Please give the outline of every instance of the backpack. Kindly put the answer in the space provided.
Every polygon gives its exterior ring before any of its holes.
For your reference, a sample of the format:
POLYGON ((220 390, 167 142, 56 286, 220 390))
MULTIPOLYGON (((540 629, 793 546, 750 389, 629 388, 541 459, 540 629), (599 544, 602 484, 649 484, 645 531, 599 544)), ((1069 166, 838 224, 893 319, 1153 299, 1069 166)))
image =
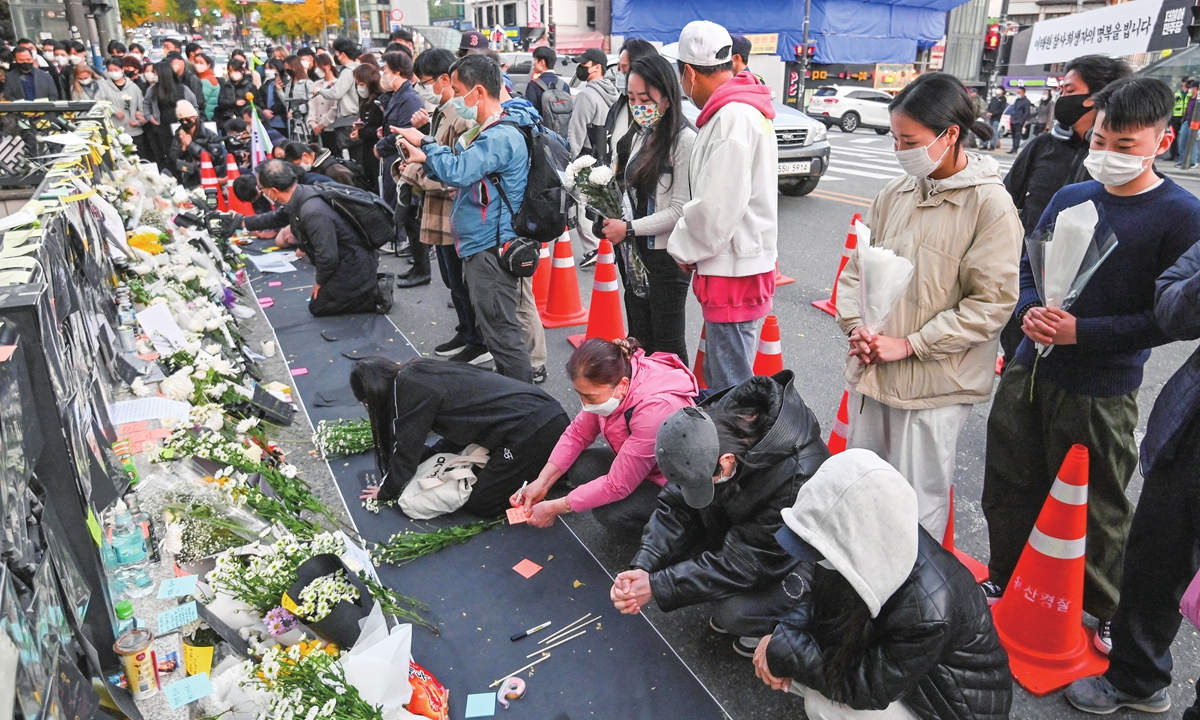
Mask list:
POLYGON ((548 86, 539 78, 532 81, 543 90, 539 110, 544 126, 552 131, 565 136, 568 130, 575 103, 574 99, 569 90, 564 88, 562 82, 557 82, 552 86, 548 86))
POLYGON ((320 197, 356 229, 368 247, 373 250, 379 250, 396 239, 396 229, 393 209, 377 195, 362 189, 334 182, 310 185, 316 196, 320 197))
MULTIPOLYGON (((568 193, 561 180, 569 161, 569 151, 562 137, 539 122, 527 127, 502 118, 496 125, 508 124, 520 131, 525 139, 529 155, 529 167, 523 202, 521 210, 512 215, 512 229, 520 237, 540 243, 554 240, 561 236, 567 224, 566 204, 568 193)), ((490 177, 512 213, 512 208, 498 181, 498 176, 490 177)))

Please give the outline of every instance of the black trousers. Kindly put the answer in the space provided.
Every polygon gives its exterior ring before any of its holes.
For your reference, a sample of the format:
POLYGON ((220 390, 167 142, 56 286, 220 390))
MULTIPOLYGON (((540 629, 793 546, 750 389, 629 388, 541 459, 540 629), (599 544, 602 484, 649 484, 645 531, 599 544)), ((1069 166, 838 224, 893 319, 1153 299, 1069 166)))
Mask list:
POLYGON ((1011 127, 1012 135, 1012 151, 1017 151, 1020 145, 1025 124, 1024 122, 1018 123, 1013 122, 1011 127))
POLYGON ((321 287, 317 297, 309 301, 308 308, 312 316, 319 317, 368 313, 375 313, 378 296, 377 288, 373 285, 368 293, 350 296, 337 292, 336 288, 321 287))
MULTIPOLYGON (((1171 684, 1172 659, 1170 648, 1183 619, 1179 610, 1181 597, 1200 566, 1200 419, 1194 419, 1179 442, 1175 457, 1154 467, 1145 482, 1133 519, 1125 554, 1120 599, 1113 621, 1110 667, 1105 676, 1117 689, 1139 698, 1148 696, 1171 684)), ((1200 717, 1200 709, 1193 708, 1193 717, 1200 717)))
POLYGON ((463 277, 462 261, 453 245, 440 245, 435 247, 441 277, 445 286, 449 289, 458 321, 456 332, 461 335, 469 346, 478 347, 487 345, 477 327, 476 319, 469 292, 463 277))
POLYGON ((713 621, 721 628, 734 635, 760 638, 773 632, 780 619, 791 611, 803 593, 808 591, 811 575, 811 566, 799 564, 780 580, 770 582, 757 589, 723 599, 716 604, 713 614, 713 621))
POLYGON ((1164 159, 1170 161, 1176 160, 1182 151, 1180 144, 1180 132, 1184 119, 1181 115, 1180 117, 1172 117, 1170 120, 1170 127, 1174 130, 1175 138, 1168 152, 1168 156, 1164 159))
POLYGON ((431 276, 430 247, 420 242, 421 213, 420 197, 413 193, 411 185, 403 183, 396 188, 396 213, 395 218, 399 235, 407 240, 410 246, 412 267, 410 272, 413 277, 431 276))
POLYGON ((485 518, 501 516, 510 505, 509 498, 524 482, 535 479, 548 460, 559 438, 569 425, 569 418, 563 412, 527 438, 511 447, 500 447, 492 449, 487 463, 477 474, 477 480, 464 509, 471 514, 485 518))
MULTIPOLYGON (((629 335, 639 340, 648 355, 657 352, 669 352, 677 354, 684 363, 688 365, 686 335, 686 306, 691 280, 690 276, 682 271, 665 249, 648 250, 646 239, 638 237, 636 241, 649 275, 649 290, 646 298, 639 298, 627 288, 623 294, 629 325, 629 335)), ((622 275, 625 276, 625 267, 621 264, 622 275)))
MULTIPOLYGON (((593 517, 602 525, 613 532, 634 537, 639 537, 658 504, 658 497, 662 489, 655 483, 643 481, 630 495, 623 499, 592 509, 593 517)), ((615 458, 613 451, 607 447, 593 447, 584 450, 568 470, 565 478, 567 485, 573 488, 587 483, 608 473, 615 458)))

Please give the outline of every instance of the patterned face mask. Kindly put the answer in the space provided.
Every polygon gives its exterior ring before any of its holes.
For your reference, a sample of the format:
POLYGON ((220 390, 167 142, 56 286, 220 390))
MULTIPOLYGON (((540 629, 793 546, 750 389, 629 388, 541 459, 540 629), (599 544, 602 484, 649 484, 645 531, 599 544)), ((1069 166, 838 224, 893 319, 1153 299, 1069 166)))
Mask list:
POLYGON ((634 104, 630 103, 630 109, 634 119, 642 128, 650 128, 656 125, 663 116, 657 104, 634 104))

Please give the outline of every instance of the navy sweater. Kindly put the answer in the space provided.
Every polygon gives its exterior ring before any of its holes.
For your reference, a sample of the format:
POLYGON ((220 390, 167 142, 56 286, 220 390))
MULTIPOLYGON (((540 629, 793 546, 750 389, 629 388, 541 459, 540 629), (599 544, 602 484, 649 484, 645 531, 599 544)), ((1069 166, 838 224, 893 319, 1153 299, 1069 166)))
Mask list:
MULTIPOLYGON (((1119 244, 1098 269, 1068 312, 1076 317, 1077 344, 1060 346, 1038 361, 1036 377, 1074 393, 1100 397, 1124 395, 1136 391, 1142 382, 1144 365, 1150 355, 1150 348, 1172 341, 1159 326, 1154 316, 1155 280, 1200 238, 1200 200, 1166 177, 1154 190, 1126 198, 1110 194, 1099 182, 1091 181, 1065 186, 1055 194, 1038 223, 1035 236, 1052 227, 1060 211, 1092 199, 1099 211, 1102 225, 1112 229, 1119 244)), ((1019 312, 1028 305, 1041 305, 1027 254, 1021 262, 1019 312)), ((1035 344, 1026 336, 1015 357, 1026 368, 1034 367, 1035 344)))

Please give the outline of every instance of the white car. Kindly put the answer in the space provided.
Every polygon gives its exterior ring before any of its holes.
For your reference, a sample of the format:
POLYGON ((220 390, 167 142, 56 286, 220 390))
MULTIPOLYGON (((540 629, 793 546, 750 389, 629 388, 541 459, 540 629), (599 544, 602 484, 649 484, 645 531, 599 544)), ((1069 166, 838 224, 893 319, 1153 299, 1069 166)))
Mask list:
POLYGON ((890 129, 888 107, 894 96, 883 91, 857 87, 845 87, 831 85, 820 87, 809 100, 806 111, 809 116, 823 123, 828 127, 838 125, 843 132, 852 133, 860 127, 872 128, 879 135, 886 135, 890 129))

